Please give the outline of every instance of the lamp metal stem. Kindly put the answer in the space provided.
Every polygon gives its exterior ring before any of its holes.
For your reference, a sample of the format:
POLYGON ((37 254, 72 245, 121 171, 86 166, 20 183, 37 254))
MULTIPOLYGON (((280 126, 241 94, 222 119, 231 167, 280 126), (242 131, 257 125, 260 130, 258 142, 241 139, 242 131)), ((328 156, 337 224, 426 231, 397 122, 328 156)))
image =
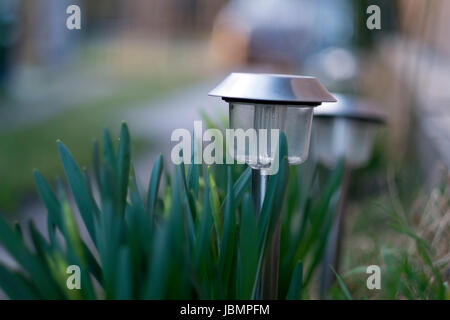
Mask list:
POLYGON ((337 273, 339 269, 340 251, 341 253, 342 240, 344 232, 346 205, 347 195, 351 174, 351 170, 346 164, 343 170, 343 174, 339 197, 336 209, 334 213, 334 221, 330 231, 322 261, 322 268, 320 282, 319 293, 320 299, 327 299, 327 293, 335 281, 335 275, 330 266, 332 266, 337 273))
MULTIPOLYGON (((259 281, 256 299, 276 299, 278 291, 278 278, 279 262, 280 240, 281 219, 278 219, 276 227, 271 241, 268 245, 268 248, 264 260, 259 281)), ((268 179, 268 175, 261 174, 260 170, 252 169, 252 197, 255 211, 258 216, 261 212, 265 196, 268 179)))

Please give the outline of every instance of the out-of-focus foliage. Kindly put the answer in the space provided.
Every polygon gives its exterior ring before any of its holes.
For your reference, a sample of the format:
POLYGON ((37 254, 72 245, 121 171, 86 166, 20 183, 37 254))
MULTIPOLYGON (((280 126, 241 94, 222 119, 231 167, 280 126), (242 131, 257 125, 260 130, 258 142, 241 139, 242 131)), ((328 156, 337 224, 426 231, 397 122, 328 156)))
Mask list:
MULTIPOLYGON (((11 299, 257 299, 258 279, 277 219, 281 216, 281 239, 278 299, 316 298, 314 282, 317 268, 320 264, 332 222, 342 174, 342 164, 327 174, 325 179, 319 179, 314 163, 309 162, 299 167, 289 167, 286 160, 287 146, 283 134, 280 143, 280 169, 278 174, 270 177, 262 210, 258 215, 254 211, 250 195, 251 169, 237 165, 215 165, 208 167, 196 164, 175 166, 172 173, 164 173, 162 156, 155 161, 146 193, 139 191, 131 160, 130 137, 126 124, 121 127, 120 139, 116 149, 108 131, 104 131, 102 148, 94 142, 92 179, 86 170, 81 170, 64 144, 58 141, 58 148, 69 188, 80 215, 79 219, 72 209, 63 185, 59 182, 56 193, 39 173, 35 171, 35 181, 41 198, 47 209, 47 234, 42 235, 31 221, 28 228, 32 244, 28 243, 20 225, 11 228, 4 220, 0 220, 0 242, 18 264, 16 268, 0 266, 0 287, 11 299), (66 272, 68 265, 78 265, 81 269, 81 290, 68 290, 66 282, 69 276, 66 272)), ((435 228, 427 234, 419 234, 404 215, 390 214, 391 226, 399 233, 391 232, 395 236, 404 235, 412 241, 413 247, 404 247, 394 242, 380 251, 382 256, 382 290, 375 296, 380 298, 437 299, 448 298, 448 286, 443 271, 446 267, 445 257, 436 260, 436 239, 429 239, 429 234, 440 235, 438 240, 447 238, 447 231, 435 228)), ((330 293, 333 299, 359 299, 372 297, 365 287, 366 274, 364 265, 336 275, 337 281, 330 293)))
MULTIPOLYGON (((251 171, 237 166, 219 165, 209 168, 194 163, 187 168, 182 164, 175 167, 172 175, 167 174, 163 188, 163 160, 161 156, 155 162, 145 197, 138 188, 131 163, 130 138, 127 126, 123 124, 117 149, 108 131, 104 131, 102 151, 94 142, 93 163, 93 179, 99 192, 97 201, 92 190, 93 185, 87 171, 81 170, 64 144, 58 141, 58 148, 68 184, 87 232, 88 241, 81 236, 80 229, 61 183, 55 193, 39 173, 35 171, 35 180, 41 198, 47 208, 48 235, 43 236, 31 222, 29 228, 33 246, 26 246, 20 225, 14 230, 0 219, 0 241, 20 267, 16 270, 0 267, 0 287, 10 298, 41 299, 164 299, 196 298, 203 299, 219 299, 228 298, 247 299, 256 297, 256 289, 265 253, 276 223, 282 212, 289 174, 293 184, 297 185, 295 171, 289 172, 286 141, 283 134, 280 141, 280 171, 269 178, 266 197, 261 211, 257 216, 253 209, 249 191, 251 171), (78 265, 81 269, 81 290, 69 290, 66 285, 68 265, 78 265)), ((291 186, 286 207, 283 213, 283 237, 279 298, 300 299, 320 258, 320 249, 327 237, 327 226, 330 222, 330 201, 338 184, 339 172, 335 172, 322 198, 314 199, 305 191, 298 204, 293 199, 300 190, 291 186), (291 228, 293 219, 299 219, 298 228, 291 228), (299 206, 305 213, 296 213, 299 206)))

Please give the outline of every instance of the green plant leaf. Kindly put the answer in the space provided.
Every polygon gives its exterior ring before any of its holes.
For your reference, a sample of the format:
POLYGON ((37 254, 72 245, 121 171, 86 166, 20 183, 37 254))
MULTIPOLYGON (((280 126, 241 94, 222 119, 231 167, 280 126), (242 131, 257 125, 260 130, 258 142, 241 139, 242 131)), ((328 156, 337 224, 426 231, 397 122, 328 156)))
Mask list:
POLYGON ((103 161, 108 164, 110 165, 114 172, 116 172, 117 168, 117 160, 113 143, 110 135, 109 130, 105 129, 103 131, 103 161))
POLYGON ((210 199, 212 206, 212 211, 214 223, 218 238, 219 239, 221 238, 223 229, 222 222, 222 220, 220 212, 220 204, 218 192, 216 184, 212 173, 210 169, 210 167, 208 167, 208 172, 210 191, 210 199))
POLYGON ((4 292, 10 299, 15 300, 36 300, 42 297, 37 293, 35 288, 29 282, 29 281, 20 274, 9 270, 0 265, 0 286, 4 292))
POLYGON ((192 193, 195 198, 197 198, 199 193, 199 165, 195 163, 195 154, 197 146, 196 143, 196 138, 194 133, 193 142, 192 140, 191 159, 191 163, 189 166, 187 177, 187 186, 188 190, 192 193))
POLYGON ((157 229, 153 242, 152 255, 149 259, 147 275, 148 275, 143 293, 144 299, 148 299, 152 300, 157 299, 163 299, 166 295, 166 290, 169 279, 170 272, 169 249, 169 245, 167 241, 167 224, 157 229))
MULTIPOLYGON (((211 231, 213 227, 212 208, 211 210, 209 179, 204 179, 205 181, 202 198, 203 202, 201 215, 196 234, 197 236, 193 253, 193 260, 194 270, 197 270, 196 275, 198 282, 202 283, 212 276, 210 268, 213 260, 211 252, 210 243, 211 231)), ((200 299, 210 296, 210 287, 205 285, 198 289, 201 292, 198 292, 200 299)), ((207 178, 208 173, 205 167, 202 174, 207 178)))
POLYGON ((158 195, 159 186, 163 169, 163 159, 161 153, 157 158, 153 167, 150 180, 149 183, 148 192, 147 209, 151 217, 153 216, 156 203, 158 195))
POLYGON ((132 281, 131 274, 130 255, 128 249, 123 246, 120 250, 119 255, 116 276, 117 277, 116 281, 117 285, 116 290, 116 294, 115 298, 121 300, 128 300, 132 298, 132 281))
POLYGON ((123 122, 121 129, 120 136, 120 140, 118 148, 118 152, 117 156, 118 162, 118 171, 119 189, 120 187, 119 196, 119 206, 120 204, 119 212, 123 215, 125 211, 128 189, 130 170, 131 152, 129 131, 127 125, 123 122))
POLYGON ((259 254, 258 245, 258 231, 256 214, 255 214, 250 196, 246 193, 243 197, 239 231, 239 255, 241 263, 240 268, 241 273, 239 277, 240 281, 238 286, 239 290, 238 299, 250 299, 252 294, 252 289, 256 286, 257 278, 257 270, 259 254))
MULTIPOLYGON (((235 253, 234 251, 235 247, 236 235, 236 223, 234 206, 231 200, 234 198, 233 193, 232 183, 231 167, 227 167, 228 182, 227 199, 224 210, 223 214, 224 218, 224 226, 223 235, 221 243, 221 255, 219 264, 220 268, 220 272, 222 275, 222 282, 225 286, 230 283, 230 275, 232 268, 232 264, 234 257, 235 253)), ((225 292, 225 296, 228 294, 225 292)))
POLYGON ((62 293, 57 286, 54 280, 53 280, 44 264, 33 254, 28 250, 19 235, 8 226, 1 217, 0 220, 0 242, 10 254, 21 266, 33 280, 43 298, 55 299, 59 299, 63 297, 62 293))
POLYGON ((286 299, 289 300, 296 300, 301 299, 303 285, 302 280, 303 266, 301 262, 298 262, 294 270, 286 299))
MULTIPOLYGON (((251 178, 251 174, 252 172, 250 167, 247 167, 245 171, 240 175, 233 187, 233 199, 232 203, 233 203, 236 208, 240 203, 246 191, 248 191, 250 186, 251 178)), ((224 201, 221 206, 222 207, 224 206, 227 201, 227 199, 228 195, 227 195, 224 200, 224 201)))
POLYGON ((55 225, 62 231, 64 230, 61 218, 61 206, 59 202, 51 188, 39 172, 35 170, 34 175, 35 183, 40 197, 44 203, 46 207, 48 215, 48 231, 50 240, 54 243, 55 241, 54 230, 53 225, 55 225))
POLYGON ((82 173, 69 151, 61 141, 58 141, 58 147, 61 159, 66 177, 71 190, 76 202, 84 223, 92 240, 96 243, 97 238, 96 233, 94 218, 97 213, 95 207, 92 202, 92 198, 88 190, 85 179, 82 173))
POLYGON ((335 275, 339 285, 342 291, 348 300, 353 300, 353 299, 349 291, 340 275, 336 272, 332 266, 330 266, 331 269, 335 275))

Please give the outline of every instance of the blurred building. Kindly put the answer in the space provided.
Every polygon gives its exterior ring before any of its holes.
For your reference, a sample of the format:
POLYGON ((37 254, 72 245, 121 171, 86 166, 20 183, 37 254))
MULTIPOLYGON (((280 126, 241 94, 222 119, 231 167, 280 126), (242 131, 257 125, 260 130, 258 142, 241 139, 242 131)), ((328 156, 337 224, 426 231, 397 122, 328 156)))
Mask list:
POLYGON ((130 28, 144 33, 149 36, 187 35, 188 34, 195 35, 199 34, 204 36, 210 34, 215 17, 221 8, 229 0, 154 0, 150 1, 144 0, 134 0, 132 1, 121 1, 123 13, 128 25, 130 28))
POLYGON ((208 35, 211 31, 214 19, 226 0, 134 0, 130 1, 122 0, 98 0, 94 1, 82 0, 51 0, 17 1, 4 0, 0 8, 0 27, 2 31, 10 25, 3 27, 11 15, 17 15, 16 22, 13 26, 16 32, 20 33, 20 59, 33 63, 56 63, 72 50, 72 44, 82 38, 99 36, 104 37, 113 36, 121 32, 135 32, 148 38, 155 37, 174 37, 208 35), (72 4, 80 5, 82 12, 82 31, 69 31, 65 26, 67 17, 66 8, 72 4))
POLYGON ((65 56, 69 54, 79 39, 81 34, 80 32, 72 32, 66 28, 66 18, 67 20, 66 8, 72 4, 82 4, 79 0, 39 0, 35 1, 18 1, 20 16, 20 25, 18 26, 20 34, 20 53, 16 58, 21 62, 36 64, 51 65, 57 65, 63 62, 65 56))

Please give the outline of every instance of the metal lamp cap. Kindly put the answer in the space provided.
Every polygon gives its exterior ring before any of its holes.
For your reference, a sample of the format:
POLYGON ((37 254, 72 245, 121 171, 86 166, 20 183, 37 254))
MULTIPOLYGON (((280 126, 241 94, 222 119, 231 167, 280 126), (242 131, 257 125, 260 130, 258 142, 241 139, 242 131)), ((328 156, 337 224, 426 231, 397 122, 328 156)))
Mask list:
POLYGON ((314 109, 314 117, 329 117, 327 118, 336 117, 345 118, 376 123, 382 124, 386 122, 386 115, 372 102, 368 100, 347 95, 339 94, 333 94, 337 98, 338 102, 332 104, 326 103, 314 109))
POLYGON ((235 73, 232 73, 226 78, 214 89, 208 95, 220 97, 229 102, 250 102, 264 104, 302 105, 315 106, 319 105, 323 102, 335 102, 337 101, 330 93, 316 78, 303 76, 274 74, 235 73))

